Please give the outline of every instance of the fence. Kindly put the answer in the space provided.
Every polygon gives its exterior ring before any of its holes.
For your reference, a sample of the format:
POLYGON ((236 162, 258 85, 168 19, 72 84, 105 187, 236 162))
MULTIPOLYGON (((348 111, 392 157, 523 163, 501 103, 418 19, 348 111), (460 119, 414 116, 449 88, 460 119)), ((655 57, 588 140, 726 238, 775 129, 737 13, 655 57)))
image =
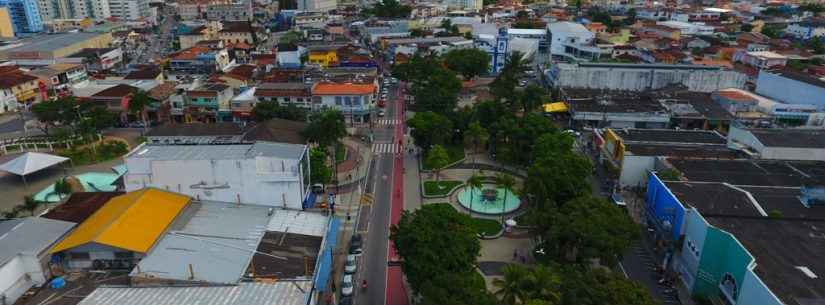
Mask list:
MULTIPOLYGON (((53 151, 55 147, 63 146, 67 149, 77 142, 85 143, 84 136, 76 135, 71 137, 63 139, 54 139, 48 136, 36 136, 22 137, 3 139, 0 140, 0 154, 6 154, 17 151, 53 151)), ((96 137, 100 140, 102 139, 101 135, 97 133, 96 137)))

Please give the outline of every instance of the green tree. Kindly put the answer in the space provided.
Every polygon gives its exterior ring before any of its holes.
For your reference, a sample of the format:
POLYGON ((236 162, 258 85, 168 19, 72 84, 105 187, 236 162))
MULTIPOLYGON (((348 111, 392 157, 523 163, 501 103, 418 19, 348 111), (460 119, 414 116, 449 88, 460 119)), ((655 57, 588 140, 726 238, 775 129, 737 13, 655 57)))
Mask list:
POLYGON ((762 29, 761 33, 771 38, 778 38, 781 36, 781 32, 777 29, 774 27, 764 26, 762 29))
POLYGON ((461 83, 454 72, 439 66, 429 76, 414 82, 410 91, 415 98, 415 110, 419 112, 430 111, 436 112, 442 114, 447 114, 451 112, 456 108, 458 96, 461 87, 461 83))
POLYGON ((410 36, 413 37, 426 37, 428 33, 421 29, 411 29, 410 32, 410 36))
POLYGON ((563 295, 560 305, 601 305, 605 304, 616 305, 653 305, 658 303, 652 299, 650 292, 642 284, 626 279, 621 275, 598 268, 581 270, 581 268, 570 268, 564 272, 562 286, 563 295))
POLYGON ((31 216, 34 216, 34 212, 37 210, 39 206, 39 202, 36 201, 33 197, 29 196, 25 196, 24 198, 24 202, 21 207, 21 209, 29 212, 31 216))
POLYGON ((583 264, 588 264, 589 259, 598 258, 602 264, 614 267, 621 255, 640 237, 639 228, 628 215, 602 198, 598 198, 588 194, 580 196, 568 202, 556 209, 551 209, 550 218, 545 220, 551 224, 546 232, 541 232, 542 242, 538 247, 543 247, 550 258, 560 261, 577 262, 583 264))
POLYGON ((401 5, 398 1, 394 0, 381 0, 383 1, 376 2, 371 11, 374 15, 378 17, 391 18, 408 18, 412 10, 412 7, 407 5, 401 5))
POLYGON ((58 196, 59 199, 62 200, 64 196, 68 195, 72 193, 71 185, 67 182, 65 177, 55 181, 54 187, 54 191, 58 196))
POLYGON ((637 12, 634 8, 630 8, 626 13, 626 17, 624 20, 626 25, 631 25, 635 23, 636 21, 637 16, 637 12))
POLYGON ((336 143, 347 134, 346 128, 343 114, 338 110, 328 109, 312 114, 309 118, 309 122, 302 133, 306 138, 322 147, 328 147, 336 143))
POLYGON ((439 183, 440 173, 445 166, 449 164, 449 156, 447 152, 443 146, 436 144, 427 152, 426 161, 430 168, 432 168, 435 172, 436 182, 440 189, 444 187, 439 183))
POLYGON ((332 175, 332 171, 326 163, 327 158, 326 153, 324 149, 319 147, 311 149, 309 154, 310 160, 310 180, 314 183, 321 183, 326 184, 330 182, 332 175))
POLYGON ((472 153, 478 153, 478 146, 483 146, 489 139, 489 134, 481 125, 478 121, 472 121, 467 129, 464 133, 465 143, 472 145, 473 149, 472 153))
POLYGON ((293 44, 297 43, 303 39, 303 35, 301 32, 295 31, 290 31, 280 36, 278 43, 281 44, 293 44))
POLYGON ((37 120, 42 123, 41 126, 42 131, 47 135, 51 135, 50 131, 55 128, 62 126, 67 126, 75 124, 77 121, 77 116, 74 107, 76 104, 75 98, 72 96, 58 98, 57 100, 37 103, 32 106, 31 110, 37 120))
POLYGON ((525 114, 533 111, 539 108, 545 101, 545 96, 547 96, 547 93, 543 87, 538 86, 530 84, 532 85, 527 86, 524 91, 518 94, 518 100, 520 105, 522 109, 525 114))
POLYGON ((475 271, 476 260, 479 255, 481 246, 476 234, 472 219, 467 215, 459 213, 451 206, 447 204, 432 204, 423 206, 414 212, 404 211, 398 223, 391 228, 390 238, 394 243, 399 256, 403 259, 402 268, 413 291, 420 293, 427 283, 444 276, 453 274, 471 276, 475 271))
MULTIPOLYGON (((559 304, 561 297, 561 277, 554 268, 543 265, 536 265, 531 271, 527 281, 528 288, 526 292, 526 298, 531 301, 541 301, 545 305, 559 304)), ((531 304, 528 300, 525 304, 531 304)))
POLYGON ((813 53, 820 55, 821 54, 825 54, 825 42, 824 44, 821 37, 814 37, 813 39, 809 40, 808 45, 808 47, 812 49, 813 53))
POLYGON ((264 101, 256 104, 253 108, 251 113, 253 119, 257 122, 263 122, 275 118, 298 121, 305 121, 307 117, 307 111, 298 107, 294 104, 289 104, 285 106, 280 105, 278 102, 272 101, 264 101))
POLYGON ((825 12, 825 6, 822 5, 824 4, 813 2, 808 2, 799 6, 799 10, 802 11, 806 11, 814 13, 816 15, 825 12))
POLYGON ((434 145, 445 145, 453 132, 452 122, 446 117, 440 114, 429 111, 414 114, 415 115, 406 122, 411 129, 411 135, 416 144, 426 150, 428 150, 434 145))
POLYGON ((740 26, 740 30, 743 32, 751 32, 753 29, 753 25, 746 23, 745 23, 740 26))
POLYGON ((422 288, 420 294, 422 296, 420 305, 467 305, 467 300, 472 300, 472 305, 498 305, 497 300, 490 294, 486 290, 484 279, 476 272, 453 274, 445 274, 422 284, 422 288))
POLYGON ((448 68, 462 75, 465 80, 469 80, 488 71, 490 58, 486 52, 477 48, 470 48, 468 49, 455 49, 448 52, 443 56, 444 62, 448 68))
POLYGON ((128 112, 134 115, 140 119, 144 126, 144 130, 148 130, 148 122, 147 113, 148 107, 152 105, 152 100, 149 96, 147 92, 143 90, 135 90, 132 94, 129 100, 128 105, 128 112))
MULTIPOLYGON (((495 180, 497 185, 505 191, 503 199, 505 203, 508 198, 508 194, 514 191, 514 187, 517 181, 511 176, 507 174, 500 173, 496 175, 495 180)), ((507 205, 502 205, 502 213, 501 217, 502 224, 504 221, 504 207, 507 205)))
POLYGON ((467 186, 470 190, 470 209, 469 207, 470 212, 469 213, 471 217, 472 215, 473 207, 473 203, 474 189, 476 189, 481 190, 483 185, 483 181, 482 177, 474 173, 472 176, 467 179, 466 184, 467 186))
POLYGON ((530 275, 528 270, 524 266, 513 264, 511 264, 506 266, 502 269, 503 277, 494 279, 493 284, 498 290, 494 293, 501 301, 503 305, 515 305, 519 304, 525 300, 526 292, 526 283, 530 275))
POLYGON ((493 131, 491 143, 497 160, 518 165, 528 166, 534 158, 534 146, 543 134, 559 131, 550 119, 538 113, 532 112, 525 114, 521 119, 511 113, 503 114, 487 129, 493 131))
MULTIPOLYGON (((528 65, 523 53, 514 50, 505 61, 505 65, 501 69, 500 73, 490 85, 490 91, 497 100, 506 100, 511 101, 515 95, 515 89, 520 79, 524 76, 524 72, 528 70, 528 65)), ((510 109, 515 109, 515 105, 514 103, 510 109)))

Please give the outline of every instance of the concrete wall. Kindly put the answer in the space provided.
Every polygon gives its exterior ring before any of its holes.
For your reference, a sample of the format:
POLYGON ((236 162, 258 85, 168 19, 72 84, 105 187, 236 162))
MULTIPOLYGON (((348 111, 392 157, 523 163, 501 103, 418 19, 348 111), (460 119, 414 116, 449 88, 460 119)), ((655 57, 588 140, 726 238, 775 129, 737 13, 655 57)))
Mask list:
POLYGON ((590 67, 574 65, 557 65, 548 70, 548 78, 553 86, 568 88, 603 89, 642 91, 650 89, 658 89, 673 84, 681 84, 687 86, 691 91, 709 92, 727 88, 743 88, 747 78, 745 74, 732 71, 700 69, 673 69, 610 67, 590 67))
POLYGON ((661 231, 664 228, 658 227, 659 233, 666 236, 672 240, 678 240, 680 236, 684 231, 684 220, 685 210, 684 206, 659 178, 651 173, 648 178, 647 191, 645 199, 646 202, 647 214, 650 220, 661 226, 664 222, 670 222, 671 228, 669 232, 661 231))
POLYGON ((821 110, 825 110, 825 88, 813 85, 803 82, 784 77, 778 74, 771 73, 763 70, 758 74, 756 91, 757 93, 788 104, 804 104, 815 105, 821 110), (789 94, 791 92, 794 94, 789 94))
POLYGON ((26 272, 22 258, 20 256, 16 256, 0 268, 0 299, 5 296, 7 304, 12 304, 27 290, 34 284, 25 277, 26 272))
POLYGON ((153 161, 137 158, 127 158, 126 162, 129 172, 125 179, 126 191, 133 191, 149 186, 181 193, 204 200, 250 203, 262 205, 301 209, 304 191, 299 161, 273 158, 258 157, 254 159, 236 160, 187 160, 153 161), (226 187, 206 188, 197 185, 202 183, 213 185, 226 185, 226 187))
POLYGON ((687 211, 685 218, 685 238, 681 250, 677 255, 675 261, 675 268, 680 275, 683 283, 689 291, 692 291, 696 278, 699 266, 701 254, 703 250, 708 226, 708 224, 695 208, 687 211))
POLYGON ((649 171, 654 169, 655 161, 655 157, 651 156, 634 156, 625 154, 622 162, 622 166, 618 184, 622 187, 629 186, 629 187, 644 186, 646 183, 646 179, 649 171))
POLYGON ((741 290, 742 292, 736 304, 739 305, 784 305, 770 290, 752 270, 748 270, 745 275, 741 290))

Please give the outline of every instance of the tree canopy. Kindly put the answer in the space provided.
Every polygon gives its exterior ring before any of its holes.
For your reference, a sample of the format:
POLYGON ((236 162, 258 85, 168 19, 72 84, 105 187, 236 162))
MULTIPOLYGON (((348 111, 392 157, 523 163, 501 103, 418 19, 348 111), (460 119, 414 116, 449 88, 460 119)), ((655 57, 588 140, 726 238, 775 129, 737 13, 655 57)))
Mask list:
POLYGON ((324 149, 320 147, 315 148, 311 149, 309 154, 310 160, 310 179, 312 183, 329 183, 332 177, 332 171, 326 163, 327 155, 324 149))
POLYGON ((41 128, 45 134, 52 135, 52 131, 56 128, 65 128, 64 132, 85 135, 93 134, 98 132, 103 129, 113 126, 115 122, 115 116, 103 107, 90 102, 77 102, 73 96, 69 96, 60 98, 56 100, 37 103, 32 106, 32 112, 37 120, 41 122, 41 128))
MULTIPOLYGON (((472 219, 468 216, 458 212, 451 206, 447 204, 428 204, 413 212, 404 211, 398 223, 391 228, 390 238, 394 243, 399 256, 403 259, 402 268, 414 292, 422 294, 425 299, 438 294, 431 291, 442 284, 447 284, 444 288, 452 288, 450 292, 455 291, 454 284, 438 282, 438 279, 457 276, 464 277, 472 277, 475 272, 476 261, 481 248, 472 219)), ((464 278, 470 283, 473 280, 464 278)))
POLYGON ((652 298, 647 289, 639 283, 625 279, 622 275, 596 268, 592 269, 571 268, 563 273, 563 280, 562 285, 563 297, 559 305, 601 305, 605 304, 616 305, 652 305, 657 304, 652 298))
POLYGON ((448 52, 443 56, 446 66, 450 69, 462 75, 465 80, 469 80, 488 71, 490 58, 486 52, 477 48, 470 48, 468 49, 455 49, 448 52))
POLYGON ((303 130, 303 135, 311 141, 315 142, 324 147, 329 146, 337 142, 347 134, 344 116, 339 110, 328 109, 312 114, 309 118, 309 122, 304 131, 303 130))
POLYGON ((434 145, 443 145, 447 143, 453 131, 452 122, 446 117, 440 114, 430 111, 415 113, 415 115, 407 121, 408 126, 412 128, 410 133, 416 144, 423 149, 428 150, 434 145))
POLYGON ((397 0, 383 0, 375 3, 373 7, 368 9, 364 9, 364 13, 368 15, 373 15, 377 17, 388 18, 408 18, 412 11, 412 7, 408 5, 404 5, 400 4, 397 0))
POLYGON ((280 105, 278 102, 272 101, 264 101, 256 104, 252 110, 252 118, 257 122, 261 122, 276 118, 298 121, 305 121, 307 117, 307 111, 292 104, 289 104, 285 106, 280 105))

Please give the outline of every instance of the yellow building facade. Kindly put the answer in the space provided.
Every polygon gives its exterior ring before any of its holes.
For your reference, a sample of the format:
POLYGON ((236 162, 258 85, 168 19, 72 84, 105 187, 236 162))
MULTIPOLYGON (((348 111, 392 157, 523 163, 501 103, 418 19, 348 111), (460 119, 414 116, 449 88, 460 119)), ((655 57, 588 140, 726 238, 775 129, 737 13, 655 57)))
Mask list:
POLYGON ((324 51, 310 51, 308 61, 313 64, 317 64, 325 68, 338 63, 337 53, 336 50, 326 50, 324 51))
POLYGON ((14 33, 13 26, 11 21, 11 17, 7 8, 3 7, 0 7, 0 37, 14 37, 14 33))

